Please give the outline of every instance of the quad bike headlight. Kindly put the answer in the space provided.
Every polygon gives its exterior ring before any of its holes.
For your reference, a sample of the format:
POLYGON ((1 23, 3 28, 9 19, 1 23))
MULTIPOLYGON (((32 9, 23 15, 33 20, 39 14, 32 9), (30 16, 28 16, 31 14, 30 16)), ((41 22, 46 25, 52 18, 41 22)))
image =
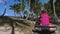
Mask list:
POLYGON ((38 27, 34 28, 39 31, 41 31, 41 28, 36 28, 38 27))
POLYGON ((50 31, 56 31, 57 28, 50 28, 50 31))
POLYGON ((34 29, 39 29, 37 27, 34 29))

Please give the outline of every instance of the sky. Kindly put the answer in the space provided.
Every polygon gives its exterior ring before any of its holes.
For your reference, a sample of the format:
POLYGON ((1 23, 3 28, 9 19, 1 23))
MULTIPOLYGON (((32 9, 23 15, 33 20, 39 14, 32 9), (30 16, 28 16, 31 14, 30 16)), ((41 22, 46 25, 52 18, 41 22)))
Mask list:
MULTIPOLYGON (((14 0, 7 0, 6 10, 6 14, 4 15, 10 16, 14 16, 14 11, 9 9, 9 6, 14 4, 14 0)), ((0 1, 0 15, 2 15, 4 11, 4 2, 1 0, 0 1)), ((44 0, 40 0, 40 3, 41 1, 43 5, 44 3, 43 4, 44 0)))

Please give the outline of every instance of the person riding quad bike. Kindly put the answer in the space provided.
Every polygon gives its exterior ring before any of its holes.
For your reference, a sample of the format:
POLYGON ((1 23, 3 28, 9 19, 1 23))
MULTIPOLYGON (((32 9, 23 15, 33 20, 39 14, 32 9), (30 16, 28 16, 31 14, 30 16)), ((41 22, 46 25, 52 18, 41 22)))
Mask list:
POLYGON ((50 20, 51 17, 47 14, 45 9, 43 9, 41 13, 38 18, 39 18, 39 25, 37 26, 35 26, 35 31, 39 33, 37 34, 52 34, 50 33, 55 34, 56 26, 51 23, 50 20))
POLYGON ((45 9, 44 8, 39 16, 40 20, 39 18, 40 22, 40 25, 44 26, 48 26, 50 21, 50 16, 47 14, 45 9))

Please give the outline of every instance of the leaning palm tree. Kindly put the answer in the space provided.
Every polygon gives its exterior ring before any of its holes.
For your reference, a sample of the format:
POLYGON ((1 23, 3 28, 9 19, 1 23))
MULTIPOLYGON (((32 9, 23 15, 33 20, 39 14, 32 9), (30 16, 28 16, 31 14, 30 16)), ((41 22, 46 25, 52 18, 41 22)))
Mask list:
POLYGON ((55 19, 58 21, 59 20, 55 10, 55 4, 56 0, 53 0, 53 7, 55 19))
POLYGON ((6 12, 6 8, 7 2, 6 0, 2 0, 4 1, 4 13, 0 16, 4 16, 6 12))
MULTIPOLYGON (((15 3, 13 6, 11 4, 10 9, 13 10, 14 10, 14 15, 15 17, 15 12, 17 8, 15 7, 17 7, 15 3)), ((14 23, 11 24, 12 29, 11 34, 15 34, 14 27, 14 23)))
POLYGON ((56 2, 56 0, 50 0, 49 5, 50 5, 49 8, 51 9, 54 16, 55 17, 53 17, 55 21, 53 22, 58 22, 59 19, 56 13, 57 12, 56 9, 58 8, 54 8, 57 6, 55 6, 56 2))
POLYGON ((13 10, 14 10, 14 12, 18 14, 22 9, 20 8, 22 8, 20 3, 18 4, 10 5, 10 9, 13 10))
POLYGON ((31 0, 26 0, 27 2, 28 8, 27 12, 27 16, 26 19, 28 19, 30 11, 30 6, 31 0))
MULTIPOLYGON (((15 14, 15 13, 19 13, 21 10, 21 4, 20 3, 18 4, 10 5, 10 9, 13 10, 14 10, 14 16, 15 14)), ((14 24, 16 23, 12 23, 12 33, 10 34, 15 34, 14 29, 14 24)))

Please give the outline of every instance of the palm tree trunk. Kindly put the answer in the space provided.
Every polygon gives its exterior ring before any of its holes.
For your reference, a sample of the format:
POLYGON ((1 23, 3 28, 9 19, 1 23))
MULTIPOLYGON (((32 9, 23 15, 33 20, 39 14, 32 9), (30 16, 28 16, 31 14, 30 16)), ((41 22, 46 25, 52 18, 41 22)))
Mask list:
POLYGON ((6 7, 7 3, 6 0, 3 2, 5 2, 4 7, 4 13, 0 16, 4 16, 6 12, 6 7))
POLYGON ((28 19, 30 11, 30 3, 31 1, 30 0, 28 1, 29 3, 28 4, 29 8, 27 12, 28 12, 28 14, 26 18, 27 19, 28 19))
MULTIPOLYGON (((15 34, 14 27, 14 23, 12 21, 11 26, 12 28, 11 33, 11 34, 15 34)), ((16 16, 15 13, 15 9, 14 12, 14 18, 16 16)), ((15 1, 17 0, 13 0, 15 1)))
POLYGON ((55 19, 59 20, 58 19, 58 17, 55 11, 55 4, 54 0, 53 1, 53 5, 54 15, 55 19))
POLYGON ((11 34, 15 34, 14 27, 14 23, 11 24, 12 29, 11 34))
MULTIPOLYGON (((22 4, 23 0, 21 0, 21 11, 23 12, 22 8, 22 4)), ((21 17, 22 19, 22 14, 21 17)))
POLYGON ((1 16, 4 16, 6 12, 6 8, 5 7, 4 12, 1 16))

